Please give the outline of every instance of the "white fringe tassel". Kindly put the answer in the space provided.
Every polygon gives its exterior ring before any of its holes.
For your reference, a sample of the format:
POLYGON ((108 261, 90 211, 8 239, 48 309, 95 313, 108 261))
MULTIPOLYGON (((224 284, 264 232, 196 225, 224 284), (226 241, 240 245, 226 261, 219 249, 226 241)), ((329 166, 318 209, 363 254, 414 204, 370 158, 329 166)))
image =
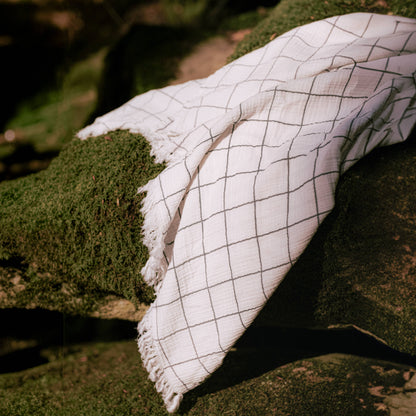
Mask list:
POLYGON ((167 380, 158 355, 155 348, 151 334, 147 327, 145 317, 138 325, 138 347, 142 360, 143 364, 149 375, 149 379, 153 382, 158 393, 160 393, 165 404, 166 408, 169 413, 174 413, 179 407, 183 397, 182 393, 175 392, 173 388, 169 384, 167 380))
MULTIPOLYGON (((141 210, 144 220, 142 231, 144 245, 149 249, 149 258, 141 272, 145 282, 154 288, 156 295, 159 291, 168 266, 166 262, 163 254, 165 246, 164 240, 169 224, 162 222, 155 203, 155 193, 152 189, 157 189, 157 185, 154 180, 150 180, 147 184, 138 189, 138 193, 147 192, 143 200, 141 210)), ((173 413, 178 410, 184 394, 176 392, 169 383, 164 372, 163 366, 155 346, 147 320, 146 315, 138 325, 138 336, 137 340, 138 348, 144 366, 149 375, 149 379, 154 383, 157 392, 160 393, 166 408, 169 413, 173 413)), ((151 145, 152 149, 151 153, 155 158, 157 163, 166 162, 168 165, 174 162, 179 155, 175 150, 176 145, 174 146, 165 139, 157 136, 150 132, 142 133, 151 145)))
POLYGON ((155 198, 152 191, 152 187, 153 179, 144 186, 138 189, 138 193, 148 192, 142 202, 141 210, 144 220, 142 228, 142 232, 143 244, 149 249, 149 257, 141 272, 145 282, 152 287, 158 292, 164 276, 166 274, 167 266, 163 253, 165 246, 164 238, 169 224, 161 222, 163 220, 158 213, 154 202, 155 198))

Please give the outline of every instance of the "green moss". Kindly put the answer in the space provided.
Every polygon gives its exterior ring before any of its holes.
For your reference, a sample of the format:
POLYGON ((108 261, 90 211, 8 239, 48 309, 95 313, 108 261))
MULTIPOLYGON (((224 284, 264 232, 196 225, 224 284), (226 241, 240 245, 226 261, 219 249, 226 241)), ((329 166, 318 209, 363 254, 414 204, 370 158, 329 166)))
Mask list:
POLYGON ((25 416, 64 415, 94 416, 136 415, 166 415, 167 413, 163 408, 161 400, 155 392, 152 384, 147 378, 138 358, 137 348, 134 342, 119 342, 106 344, 80 345, 62 348, 55 352, 44 350, 40 352, 48 357, 56 356, 55 360, 47 364, 19 373, 0 375, 0 414, 25 416))
MULTIPOLYGON (((224 365, 207 383, 186 395, 178 415, 249 415, 294 415, 303 416, 320 415, 324 416, 343 415, 388 415, 390 410, 382 406, 384 397, 403 391, 404 379, 415 373, 410 367, 378 360, 339 354, 332 354, 311 358, 305 358, 274 367, 262 375, 223 386, 222 379, 233 380, 241 367, 245 365, 244 357, 238 354, 228 359, 224 365)), ((0 414, 30 416, 68 416, 76 414, 82 416, 147 415, 167 415, 162 402, 141 365, 135 343, 130 341, 104 344, 78 344, 59 349, 40 350, 40 355, 50 359, 50 363, 16 373, 0 375, 0 414)))
POLYGON ((416 17, 416 7, 413 0, 387 0, 382 2, 378 2, 373 0, 353 0, 321 1, 299 0, 282 0, 271 12, 268 18, 262 21, 237 47, 234 53, 230 59, 235 59, 257 48, 264 46, 273 37, 278 36, 296 27, 332 16, 356 12, 369 12, 385 14, 389 12, 395 14, 410 17, 416 17))
POLYGON ((142 218, 139 211, 141 199, 137 194, 137 188, 161 171, 162 165, 155 165, 149 154, 149 145, 143 137, 123 132, 116 132, 109 135, 82 141, 74 139, 52 163, 47 170, 21 179, 0 184, 0 259, 23 259, 19 267, 32 290, 22 291, 18 296, 31 298, 33 291, 52 291, 40 283, 45 281, 44 272, 48 273, 57 284, 69 283, 80 291, 93 294, 100 291, 116 294, 128 299, 147 301, 151 299, 150 291, 145 288, 139 272, 146 259, 147 252, 141 242, 141 232, 142 218))
POLYGON ((337 188, 335 209, 325 220, 306 249, 267 304, 256 321, 256 325, 272 325, 306 327, 341 325, 355 325, 383 339, 390 346, 405 353, 416 354, 415 330, 416 326, 416 290, 414 254, 416 248, 415 219, 416 191, 415 182, 416 130, 404 143, 379 149, 363 159, 342 176, 337 188))
POLYGON ((249 28, 253 28, 259 24, 263 20, 267 17, 272 8, 260 8, 224 18, 224 20, 220 23, 219 28, 220 30, 231 31, 235 31, 249 28))
POLYGON ((376 151, 360 162, 342 178, 337 190, 337 204, 333 215, 334 219, 332 228, 324 244, 325 255, 323 267, 324 283, 316 311, 317 315, 326 322, 353 323, 373 333, 386 341, 390 346, 416 355, 416 339, 415 335, 416 321, 416 286, 413 254, 416 247, 416 236, 414 232, 415 218, 413 208, 416 203, 416 192, 414 182, 416 171, 414 163, 416 156, 416 131, 405 143, 376 151))
POLYGON ((411 1, 395 0, 389 0, 389 6, 390 4, 392 14, 411 17, 413 18, 416 17, 416 3, 411 1))
MULTIPOLYGON (((390 410, 378 406, 383 402, 383 398, 372 394, 372 388, 379 386, 379 391, 386 395, 395 389, 400 390, 404 383, 403 376, 405 368, 391 363, 341 354, 330 354, 312 358, 306 358, 283 365, 260 376, 240 383, 228 388, 212 392, 213 384, 209 382, 186 396, 183 408, 188 410, 181 414, 192 415, 208 414, 213 415, 277 415, 282 416, 297 415, 301 416, 318 415, 364 415, 388 415, 390 410)), ((220 369, 214 377, 217 381, 220 376, 227 377, 220 369)), ((232 367, 227 370, 233 372, 232 367)))

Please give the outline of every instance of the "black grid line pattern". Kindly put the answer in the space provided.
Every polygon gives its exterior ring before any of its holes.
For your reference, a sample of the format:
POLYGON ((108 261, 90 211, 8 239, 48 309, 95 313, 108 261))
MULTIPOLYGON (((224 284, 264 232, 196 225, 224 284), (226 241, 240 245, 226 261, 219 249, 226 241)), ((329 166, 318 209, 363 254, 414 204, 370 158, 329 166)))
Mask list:
POLYGON ((275 39, 265 46, 224 67, 207 78, 148 92, 134 98, 119 108, 101 117, 78 134, 82 138, 118 129, 126 129, 144 134, 151 144, 156 158, 167 162, 167 167, 162 173, 139 190, 148 192, 144 202, 144 242, 149 249, 150 258, 142 272, 147 282, 155 287, 157 297, 139 326, 139 346, 147 367, 169 409, 176 409, 182 394, 198 385, 220 365, 227 352, 252 322, 304 249, 323 220, 333 208, 335 187, 341 174, 375 147, 405 140, 416 122, 416 21, 399 17, 361 13, 334 17, 297 28, 275 39))

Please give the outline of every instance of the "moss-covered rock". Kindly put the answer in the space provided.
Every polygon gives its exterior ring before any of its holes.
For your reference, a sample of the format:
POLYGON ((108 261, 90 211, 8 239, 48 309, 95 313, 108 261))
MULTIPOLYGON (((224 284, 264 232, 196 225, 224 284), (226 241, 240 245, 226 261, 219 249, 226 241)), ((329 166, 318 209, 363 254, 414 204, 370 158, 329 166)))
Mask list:
POLYGON ((416 16, 416 5, 414 1, 410 0, 384 0, 380 1, 368 0, 328 0, 322 1, 300 0, 282 0, 270 13, 268 17, 261 22, 256 27, 238 46, 235 52, 230 59, 235 59, 251 51, 264 45, 272 39, 298 26, 333 16, 356 12, 368 12, 384 14, 392 14, 415 18, 416 16))
POLYGON ((390 415, 389 402, 393 404, 399 392, 403 394, 402 401, 395 403, 401 408, 413 403, 414 395, 410 386, 405 382, 414 376, 414 369, 409 366, 403 366, 383 361, 343 354, 333 353, 324 355, 292 361, 252 379, 247 380, 227 388, 206 392, 202 389, 190 393, 185 399, 183 406, 186 415, 220 415, 225 414, 236 415, 277 415, 282 416, 297 415, 301 416, 326 415, 340 415, 344 416, 355 415, 390 415))
POLYGON ((153 293, 144 285, 139 272, 147 257, 147 252, 141 241, 141 230, 142 218, 139 211, 141 200, 136 189, 162 170, 163 166, 154 164, 148 144, 143 137, 122 132, 116 132, 109 135, 83 141, 75 138, 52 163, 48 169, 37 174, 0 184, 0 216, 1 220, 0 237, 0 281, 3 294, 0 298, 0 305, 4 307, 24 307, 32 305, 78 313, 90 311, 98 305, 102 297, 112 294, 136 303, 150 301, 153 293))
POLYGON ((360 161, 342 177, 337 189, 335 209, 324 222, 303 254, 280 286, 259 317, 257 325, 310 326, 354 325, 380 338, 393 347, 411 354, 416 354, 416 218, 414 208, 416 204, 416 130, 405 143, 379 149, 360 161))
MULTIPOLYGON (((183 415, 280 415, 314 416, 389 415, 392 409, 409 407, 414 401, 415 392, 412 386, 416 379, 416 371, 413 367, 381 360, 336 353, 327 354, 309 358, 303 358, 272 367, 263 374, 241 380, 235 379, 246 364, 243 351, 236 350, 227 361, 224 367, 203 386, 187 394, 178 414, 183 415), (224 377, 229 385, 223 384, 224 377)), ((7 415, 32 416, 43 415, 57 416, 74 415, 85 416, 142 415, 167 415, 162 402, 144 371, 138 358, 135 343, 127 341, 109 343, 75 344, 59 350, 55 348, 43 349, 39 352, 48 363, 34 368, 11 374, 0 374, 0 413, 7 415)), ((275 354, 279 354, 279 348, 275 347, 275 354)))
MULTIPOLYGON (((140 270, 148 255, 140 240, 141 219, 139 209, 141 197, 136 195, 137 187, 145 183, 164 168, 153 163, 145 138, 124 132, 115 132, 103 137, 93 138, 84 142, 74 139, 46 171, 14 181, 0 183, 0 307, 41 307, 83 314, 96 312, 111 299, 127 300, 138 306, 140 302, 150 302, 153 294, 143 283, 140 270)), ((416 206, 415 169, 416 147, 414 138, 407 143, 378 151, 361 161, 343 177, 338 188, 336 208, 324 223, 304 254, 289 274, 267 307, 259 322, 296 326, 355 325, 375 335, 401 351, 416 355, 416 299, 415 254, 416 246, 415 219, 412 207, 416 206)), ((271 13, 239 46, 234 58, 266 43, 273 37, 295 26, 336 14, 363 11, 399 14, 416 18, 416 7, 413 1, 388 1, 378 2, 357 0, 331 1, 282 0, 271 13)))
POLYGON ((338 206, 334 213, 334 224, 326 240, 323 273, 325 281, 321 290, 317 313, 318 317, 328 323, 353 323, 375 334, 397 349, 416 354, 416 211, 416 134, 412 134, 407 143, 375 153, 361 163, 348 175, 343 178, 338 190, 338 206))

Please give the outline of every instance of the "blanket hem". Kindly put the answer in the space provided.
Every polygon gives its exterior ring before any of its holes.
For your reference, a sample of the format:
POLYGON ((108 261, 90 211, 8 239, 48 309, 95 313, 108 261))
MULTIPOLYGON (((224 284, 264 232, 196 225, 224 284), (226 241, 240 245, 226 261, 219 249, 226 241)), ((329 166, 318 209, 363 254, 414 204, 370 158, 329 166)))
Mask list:
POLYGON ((173 388, 168 382, 157 351, 152 338, 150 330, 146 324, 146 319, 144 318, 138 325, 138 336, 137 340, 138 348, 144 367, 149 374, 149 378, 154 384, 157 392, 161 394, 163 400, 167 410, 170 413, 175 412, 179 407, 183 397, 182 393, 175 392, 173 388))
POLYGON ((144 220, 142 230, 143 243, 149 249, 149 257, 141 271, 144 281, 150 286, 154 288, 157 294, 163 279, 166 270, 163 266, 163 253, 165 246, 164 241, 164 236, 159 233, 149 214, 153 211, 157 209, 152 197, 152 187, 153 179, 144 186, 138 189, 138 194, 146 192, 146 194, 142 202, 141 210, 144 220))

